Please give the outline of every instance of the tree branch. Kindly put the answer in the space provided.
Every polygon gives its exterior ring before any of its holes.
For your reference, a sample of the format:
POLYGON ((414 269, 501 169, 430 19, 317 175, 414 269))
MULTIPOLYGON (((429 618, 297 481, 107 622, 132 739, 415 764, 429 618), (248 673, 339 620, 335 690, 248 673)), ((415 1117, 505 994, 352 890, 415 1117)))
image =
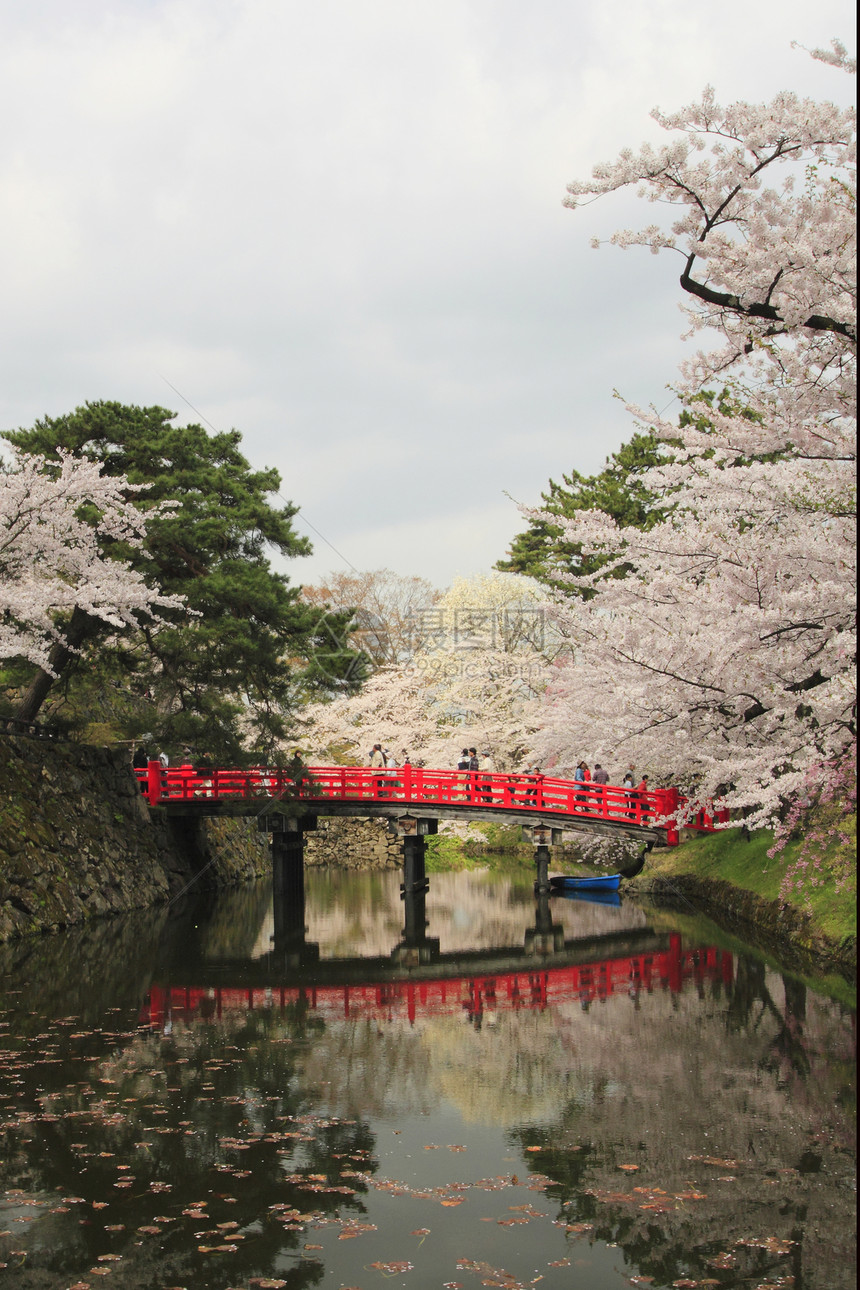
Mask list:
MULTIPOLYGON (((695 254, 691 252, 684 271, 680 277, 680 284, 684 290, 706 302, 742 316, 763 318, 778 323, 785 322, 775 307, 766 303, 743 304, 739 297, 726 292, 718 292, 691 277, 692 266, 696 258, 695 254)), ((823 315, 813 314, 802 325, 810 330, 834 332, 856 342, 856 330, 848 324, 823 315)))

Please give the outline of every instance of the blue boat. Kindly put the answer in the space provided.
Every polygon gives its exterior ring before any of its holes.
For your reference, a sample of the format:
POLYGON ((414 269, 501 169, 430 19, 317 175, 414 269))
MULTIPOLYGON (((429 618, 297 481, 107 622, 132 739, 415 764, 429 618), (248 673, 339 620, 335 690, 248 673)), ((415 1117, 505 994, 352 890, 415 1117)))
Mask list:
POLYGON ((579 877, 563 875, 555 875, 550 877, 550 886, 560 891, 605 892, 612 892, 618 890, 622 876, 619 872, 615 874, 579 877))

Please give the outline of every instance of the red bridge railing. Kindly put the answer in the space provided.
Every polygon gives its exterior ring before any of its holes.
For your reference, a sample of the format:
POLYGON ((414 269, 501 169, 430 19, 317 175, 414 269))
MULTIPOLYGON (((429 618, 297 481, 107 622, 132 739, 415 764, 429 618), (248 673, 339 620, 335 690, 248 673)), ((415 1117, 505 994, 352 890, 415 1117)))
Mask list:
POLYGON ((628 827, 666 829, 666 843, 677 846, 679 827, 710 831, 728 822, 728 812, 699 812, 680 827, 676 820, 686 801, 675 787, 643 791, 616 786, 576 782, 539 775, 455 771, 406 766, 397 769, 309 766, 299 781, 280 768, 195 768, 190 765, 164 769, 156 760, 136 773, 150 805, 210 803, 283 799, 315 803, 398 805, 417 807, 470 807, 510 813, 556 815, 562 828, 565 818, 587 819, 628 827))

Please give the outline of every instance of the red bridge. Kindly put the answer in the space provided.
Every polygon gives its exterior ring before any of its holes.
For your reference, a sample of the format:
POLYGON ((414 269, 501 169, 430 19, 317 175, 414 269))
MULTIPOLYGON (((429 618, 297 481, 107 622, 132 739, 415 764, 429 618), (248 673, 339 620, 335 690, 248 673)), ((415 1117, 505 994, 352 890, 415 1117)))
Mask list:
POLYGON ((300 801, 307 810, 320 814, 464 817, 597 832, 621 832, 678 845, 680 828, 709 831, 728 824, 728 812, 701 810, 684 820, 685 799, 676 788, 642 790, 557 779, 548 776, 440 770, 407 766, 401 768, 307 767, 299 780, 281 768, 205 768, 188 765, 165 769, 155 760, 136 773, 149 804, 197 814, 227 808, 233 813, 261 814, 277 801, 300 801))

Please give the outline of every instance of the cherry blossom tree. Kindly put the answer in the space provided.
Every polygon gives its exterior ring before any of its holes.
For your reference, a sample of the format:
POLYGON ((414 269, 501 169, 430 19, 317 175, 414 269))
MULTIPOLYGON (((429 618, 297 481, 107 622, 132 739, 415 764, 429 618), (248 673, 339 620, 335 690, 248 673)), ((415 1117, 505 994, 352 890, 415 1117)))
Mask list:
POLYGON ((139 626, 141 619, 157 620, 159 608, 183 609, 184 598, 159 594, 122 560, 113 558, 104 549, 114 542, 139 547, 147 521, 165 508, 157 505, 144 515, 128 497, 139 490, 120 477, 105 477, 100 464, 62 453, 57 464, 37 455, 15 454, 0 474, 0 659, 24 659, 54 675, 62 659, 75 647, 68 630, 75 617, 97 618, 117 630, 139 626))
MULTIPOLYGON (((569 207, 634 184, 647 200, 671 208, 670 221, 614 235, 613 243, 680 255, 691 330, 719 333, 718 348, 699 353, 682 368, 678 392, 688 406, 718 381, 729 401, 680 427, 633 409, 642 423, 673 444, 671 459, 644 473, 643 485, 659 496, 672 491, 675 507, 649 530, 618 525, 605 513, 584 510, 558 525, 560 544, 581 543, 584 554, 608 559, 591 574, 559 573, 579 593, 555 604, 560 624, 576 643, 575 660, 561 664, 539 703, 541 732, 532 745, 542 761, 570 765, 587 749, 607 765, 634 763, 689 787, 694 804, 721 792, 755 824, 769 823, 805 784, 811 767, 839 757, 855 735, 854 531, 856 242, 854 229, 855 112, 781 93, 771 104, 719 106, 709 88, 700 102, 672 115, 653 114, 673 138, 663 149, 625 150, 616 163, 596 168, 590 181, 569 185, 569 207), (625 565, 627 577, 608 576, 625 565)), ((837 45, 823 59, 847 68, 847 54, 837 45)))
POLYGON ((379 667, 358 695, 316 705, 308 711, 309 724, 306 740, 320 760, 335 754, 362 763, 374 742, 383 741, 399 761, 404 748, 413 760, 440 767, 453 767, 462 746, 473 746, 490 755, 497 769, 519 768, 536 731, 529 713, 553 672, 554 662, 567 647, 554 619, 547 621, 540 584, 520 575, 498 572, 470 579, 459 579, 439 598, 425 606, 411 606, 417 646, 408 661, 379 667))

